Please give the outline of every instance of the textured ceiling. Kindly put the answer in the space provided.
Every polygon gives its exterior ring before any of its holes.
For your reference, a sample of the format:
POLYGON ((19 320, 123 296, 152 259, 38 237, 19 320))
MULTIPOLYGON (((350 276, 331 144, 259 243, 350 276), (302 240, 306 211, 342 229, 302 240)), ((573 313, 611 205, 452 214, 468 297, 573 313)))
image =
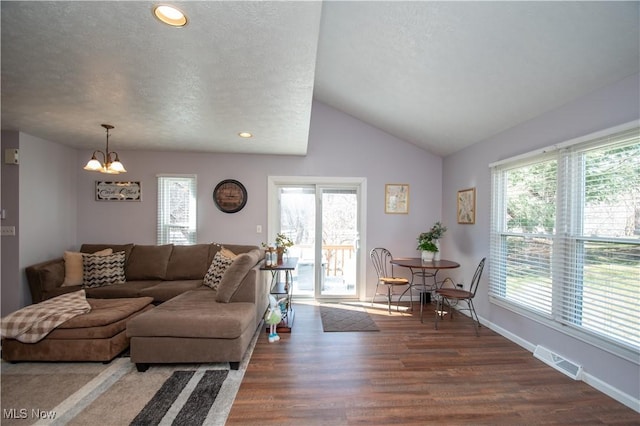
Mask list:
POLYGON ((115 125, 111 140, 115 149, 175 150, 304 155, 307 149, 312 97, 400 138, 444 156, 639 71, 640 57, 640 14, 638 2, 298 2, 171 2, 185 11, 191 20, 186 28, 174 29, 161 25, 151 15, 152 2, 2 2, 2 128, 21 131, 78 148, 103 148, 104 136, 101 122, 115 125), (253 139, 239 139, 237 132, 252 131, 253 139))
POLYGON ((172 28, 159 23, 152 15, 152 2, 2 2, 2 126, 77 147, 91 148, 105 144, 101 122, 115 125, 111 140, 117 149, 139 149, 298 154, 306 154, 321 7, 321 3, 251 2, 197 2, 173 3, 187 13, 191 22, 184 28, 172 28), (253 139, 241 139, 236 134, 242 130, 256 134, 253 139))

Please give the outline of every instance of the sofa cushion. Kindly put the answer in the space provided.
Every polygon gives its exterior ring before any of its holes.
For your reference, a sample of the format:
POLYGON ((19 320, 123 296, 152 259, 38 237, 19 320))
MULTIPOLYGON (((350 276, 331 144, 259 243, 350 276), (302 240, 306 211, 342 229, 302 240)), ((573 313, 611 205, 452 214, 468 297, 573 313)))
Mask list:
POLYGON ((238 289, 244 278, 247 274, 261 259, 264 252, 258 249, 254 249, 248 252, 240 254, 235 258, 233 262, 225 272, 221 279, 217 289, 216 301, 224 303, 229 303, 235 293, 238 289))
POLYGON ((83 255, 83 272, 84 270, 83 283, 84 287, 88 288, 105 286, 125 281, 124 267, 125 261, 125 253, 121 251, 110 255, 93 255, 87 254, 83 255))
POLYGON ((198 279, 202 280, 206 273, 210 263, 209 256, 210 244, 199 244, 190 246, 176 245, 174 246, 168 263, 165 280, 191 280, 198 279))
MULTIPOLYGON (((83 285, 83 253, 79 252, 65 251, 63 255, 65 270, 65 278, 62 284, 63 287, 68 286, 83 285)), ((94 255, 108 255, 113 254, 113 250, 110 248, 98 251, 92 254, 94 255)))
POLYGON ((80 252, 85 253, 95 253, 95 252, 110 248, 115 252, 125 251, 125 267, 128 262, 131 252, 134 245, 132 242, 127 244, 83 244, 80 249, 80 252))
POLYGON ((91 311, 85 314, 77 316, 67 321, 60 325, 48 335, 46 339, 84 339, 107 338, 114 336, 126 329, 126 322, 133 314, 142 312, 151 307, 152 299, 148 297, 140 297, 136 298, 96 299, 86 299, 91 306, 91 311))
POLYGON ((233 263, 236 256, 227 250, 219 250, 216 254, 203 280, 203 284, 215 290, 218 286, 225 272, 231 265, 233 263))
POLYGON ((131 320, 127 325, 127 337, 179 337, 203 339, 217 338, 222 339, 234 339, 240 336, 250 327, 255 327, 256 321, 256 309, 253 303, 242 302, 223 304, 215 301, 216 294, 208 289, 200 289, 186 292, 131 320))
POLYGON ((201 288, 203 282, 201 278, 197 280, 185 280, 163 281, 152 286, 146 287, 139 292, 140 296, 152 296, 155 302, 165 302, 187 291, 201 288))
POLYGON ((132 250, 126 269, 126 277, 128 281, 141 280, 165 279, 168 264, 173 248, 172 244, 166 245, 135 245, 132 250))
POLYGON ((150 280, 148 281, 135 281, 115 284, 101 287, 87 288, 86 291, 87 297, 104 299, 117 298, 127 298, 140 297, 143 289, 155 286, 161 282, 160 280, 150 280))

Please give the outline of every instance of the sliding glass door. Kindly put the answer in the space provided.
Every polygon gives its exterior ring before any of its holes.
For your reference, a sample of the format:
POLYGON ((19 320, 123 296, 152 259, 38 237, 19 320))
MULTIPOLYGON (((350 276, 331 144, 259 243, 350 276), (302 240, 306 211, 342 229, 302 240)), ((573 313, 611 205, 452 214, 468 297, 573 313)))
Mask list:
POLYGON ((298 267, 294 275, 294 297, 303 297, 321 299, 355 299, 359 297, 358 279, 360 275, 359 269, 362 262, 360 258, 361 214, 361 196, 362 186, 360 182, 327 182, 319 179, 315 182, 298 182, 296 178, 280 178, 273 185, 271 197, 275 197, 273 216, 270 221, 273 225, 274 234, 280 232, 292 239, 295 245, 290 249, 289 255, 298 258, 298 267))
POLYGON ((356 297, 357 268, 356 255, 359 246, 359 233, 357 221, 358 213, 358 207, 357 192, 355 188, 318 188, 321 201, 321 232, 322 240, 321 249, 322 269, 320 285, 316 290, 319 297, 338 297, 342 296, 351 297, 356 297))

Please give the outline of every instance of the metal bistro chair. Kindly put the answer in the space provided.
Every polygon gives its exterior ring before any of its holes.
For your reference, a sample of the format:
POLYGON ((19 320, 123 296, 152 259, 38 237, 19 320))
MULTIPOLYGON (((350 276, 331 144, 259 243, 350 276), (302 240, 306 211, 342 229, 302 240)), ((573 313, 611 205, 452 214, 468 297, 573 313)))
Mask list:
POLYGON ((370 253, 370 257, 377 274, 377 279, 376 290, 371 302, 372 306, 373 305, 375 298, 378 294, 385 294, 383 293, 378 293, 378 289, 379 285, 383 285, 387 287, 387 292, 386 292, 389 314, 391 313, 390 308, 391 304, 392 288, 395 286, 404 286, 409 285, 408 279, 404 278, 394 277, 393 270, 393 266, 390 262, 393 258, 389 250, 382 248, 373 248, 370 253))
MULTIPOLYGON (((445 302, 450 307, 451 319, 453 316, 453 306, 460 302, 466 302, 467 308, 458 308, 458 310, 468 310, 473 320, 476 336, 479 336, 478 328, 480 325, 478 317, 473 304, 473 299, 475 296, 483 270, 486 258, 482 258, 475 272, 468 291, 460 288, 440 288, 435 291, 437 300, 435 329, 438 329, 438 319, 442 316, 445 302)), ((442 287, 448 282, 453 283, 452 279, 448 278, 443 281, 442 287)))

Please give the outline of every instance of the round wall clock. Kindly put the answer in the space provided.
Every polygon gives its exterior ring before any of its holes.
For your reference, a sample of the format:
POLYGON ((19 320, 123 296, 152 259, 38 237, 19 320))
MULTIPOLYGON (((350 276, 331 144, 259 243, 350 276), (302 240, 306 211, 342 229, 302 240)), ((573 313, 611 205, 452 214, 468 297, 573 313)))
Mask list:
POLYGON ((226 179, 217 184, 213 192, 213 200, 219 210, 226 213, 234 213, 240 211, 246 205, 247 199, 247 192, 244 186, 239 181, 231 179, 226 179))

